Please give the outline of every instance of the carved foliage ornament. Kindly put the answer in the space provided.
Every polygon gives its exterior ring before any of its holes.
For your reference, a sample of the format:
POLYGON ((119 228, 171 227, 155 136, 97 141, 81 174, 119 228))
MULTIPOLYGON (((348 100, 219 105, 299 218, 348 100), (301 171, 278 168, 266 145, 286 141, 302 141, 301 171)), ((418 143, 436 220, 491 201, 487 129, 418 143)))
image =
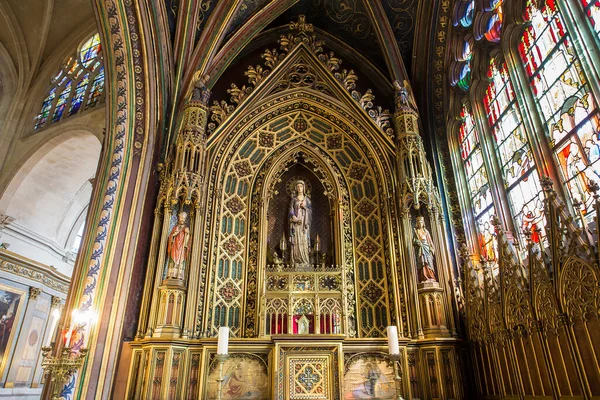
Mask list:
MULTIPOLYGON (((393 137, 394 132, 389 121, 392 114, 389 110, 373 104, 375 97, 370 88, 363 94, 356 90, 357 76, 353 70, 340 70, 341 60, 332 52, 323 52, 324 41, 317 39, 312 24, 306 23, 305 15, 300 15, 297 22, 290 22, 288 26, 291 32, 280 37, 279 41, 281 53, 275 49, 266 49, 263 54, 264 65, 249 66, 244 74, 247 78, 248 84, 239 87, 233 82, 227 91, 230 96, 229 102, 222 100, 220 102, 215 100, 210 108, 211 114, 208 130, 210 134, 216 130, 245 98, 285 59, 295 47, 303 43, 333 75, 336 80, 348 91, 351 96, 387 136, 393 137)), ((312 70, 308 62, 299 59, 287 72, 287 78, 279 81, 276 86, 275 92, 301 86, 308 87, 326 94, 331 95, 324 82, 319 79, 317 72, 312 70)))

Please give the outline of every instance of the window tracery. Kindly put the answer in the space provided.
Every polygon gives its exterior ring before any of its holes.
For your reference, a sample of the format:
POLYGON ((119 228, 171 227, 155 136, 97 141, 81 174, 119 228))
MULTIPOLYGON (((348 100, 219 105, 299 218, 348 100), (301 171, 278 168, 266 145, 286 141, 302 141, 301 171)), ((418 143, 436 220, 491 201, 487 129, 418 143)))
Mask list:
POLYGON ((38 130, 50 124, 77 113, 81 110, 87 110, 102 102, 104 94, 104 69, 99 34, 95 34, 84 43, 78 51, 67 60, 51 81, 53 86, 44 100, 40 111, 35 120, 34 130, 38 130))

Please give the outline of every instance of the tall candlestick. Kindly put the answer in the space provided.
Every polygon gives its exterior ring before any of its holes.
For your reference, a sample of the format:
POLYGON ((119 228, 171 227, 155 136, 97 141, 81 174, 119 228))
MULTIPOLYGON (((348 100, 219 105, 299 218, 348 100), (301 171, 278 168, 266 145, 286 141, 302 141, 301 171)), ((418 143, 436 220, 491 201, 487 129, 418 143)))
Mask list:
POLYGON ((219 328, 218 339, 218 345, 217 354, 222 355, 227 355, 228 353, 229 328, 230 327, 221 327, 219 328))
POLYGON ((318 234, 317 235, 315 241, 314 250, 318 253, 320 250, 320 238, 318 234))
POLYGON ((387 329, 388 346, 389 354, 393 355, 394 354, 399 354, 399 349, 398 336, 397 327, 395 326, 388 326, 387 329))

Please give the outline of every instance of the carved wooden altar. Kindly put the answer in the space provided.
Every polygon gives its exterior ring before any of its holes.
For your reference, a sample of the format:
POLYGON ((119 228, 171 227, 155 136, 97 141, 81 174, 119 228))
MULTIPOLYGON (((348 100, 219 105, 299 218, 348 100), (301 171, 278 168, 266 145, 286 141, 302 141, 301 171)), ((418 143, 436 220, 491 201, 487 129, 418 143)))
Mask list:
POLYGON ((389 396, 395 378, 386 353, 385 327, 395 324, 400 332, 402 388, 405 398, 463 398, 459 362, 462 347, 457 337, 455 302, 451 285, 454 278, 449 257, 441 204, 418 129, 418 116, 409 86, 398 85, 394 114, 376 103, 372 89, 358 92, 355 71, 339 67, 342 63, 302 17, 280 36, 279 49, 267 49, 263 54, 264 65, 250 66, 245 73, 247 84, 231 83, 228 101, 214 94, 211 106, 209 91, 199 79, 180 118, 178 135, 161 170, 161 183, 137 337, 130 345, 133 352, 128 391, 129 398, 214 398, 216 335, 219 326, 231 327, 230 356, 224 367, 225 377, 223 391, 225 398, 288 399, 321 399, 358 398, 360 389, 370 396, 389 396), (293 265, 286 261, 287 213, 275 204, 289 204, 289 194, 282 194, 288 181, 301 177, 312 189, 314 231, 310 232, 311 264, 293 265), (432 241, 436 281, 420 283, 413 239, 415 218, 421 217, 432 241), (176 273, 168 274, 168 239, 176 223, 189 228, 190 248, 176 273), (183 211, 188 217, 184 224, 176 221, 183 211), (369 375, 369 383, 361 382, 362 373, 369 375), (241 397, 240 390, 255 397, 241 397))

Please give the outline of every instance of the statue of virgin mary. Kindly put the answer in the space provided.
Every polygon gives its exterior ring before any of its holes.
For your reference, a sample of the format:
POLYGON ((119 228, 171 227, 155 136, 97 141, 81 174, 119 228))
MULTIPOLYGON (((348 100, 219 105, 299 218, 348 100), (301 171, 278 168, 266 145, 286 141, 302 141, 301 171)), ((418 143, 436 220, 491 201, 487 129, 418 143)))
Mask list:
POLYGON ((292 197, 289 209, 290 247, 290 253, 291 263, 297 265, 310 265, 310 255, 309 251, 310 241, 310 232, 312 216, 312 204, 305 192, 305 183, 299 179, 295 186, 295 196, 292 197))

